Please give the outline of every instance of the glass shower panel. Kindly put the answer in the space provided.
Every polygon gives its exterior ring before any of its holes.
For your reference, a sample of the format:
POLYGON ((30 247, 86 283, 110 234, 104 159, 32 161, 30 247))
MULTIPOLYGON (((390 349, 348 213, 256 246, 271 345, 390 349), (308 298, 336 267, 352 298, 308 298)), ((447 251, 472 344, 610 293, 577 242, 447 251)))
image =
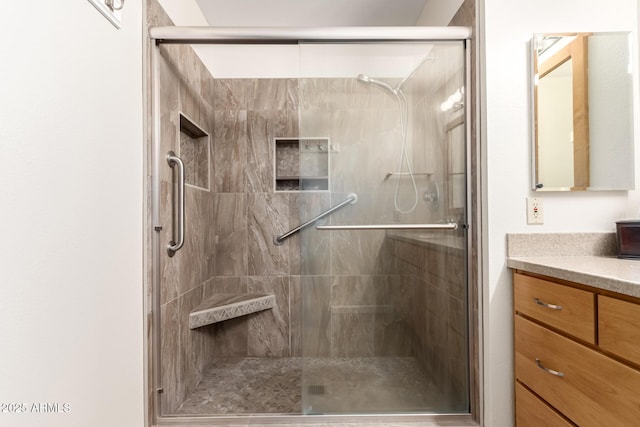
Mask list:
MULTIPOLYGON (((296 288, 300 296, 299 350, 302 362, 302 413, 310 414, 427 413, 465 413, 469 412, 466 198, 466 151, 464 110, 465 54, 463 42, 436 42, 428 43, 390 43, 300 44, 299 114, 299 138, 326 139, 329 172, 327 190, 297 192, 299 217, 309 218, 357 193, 357 203, 346 205, 295 238, 300 256, 296 288)), ((300 161, 301 175, 314 175, 304 171, 306 161, 300 161)))

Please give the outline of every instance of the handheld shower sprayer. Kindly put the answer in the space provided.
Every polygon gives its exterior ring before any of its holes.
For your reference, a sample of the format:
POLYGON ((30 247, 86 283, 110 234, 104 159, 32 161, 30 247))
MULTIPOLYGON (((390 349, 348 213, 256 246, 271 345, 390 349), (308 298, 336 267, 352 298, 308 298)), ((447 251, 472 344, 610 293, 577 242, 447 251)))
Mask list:
POLYGON ((359 74, 356 80, 364 84, 372 84, 382 88, 388 91, 397 96, 399 92, 399 90, 390 86, 390 85, 384 82, 370 77, 370 76, 363 74, 359 74))
POLYGON ((400 186, 400 174, 397 175, 394 197, 394 206, 396 211, 403 214, 407 214, 413 211, 416 207, 418 203, 418 191, 411 165, 408 158, 406 150, 407 140, 408 112, 407 100, 401 88, 405 82, 406 78, 399 85, 394 88, 385 82, 372 78, 364 74, 358 74, 356 80, 361 83, 368 85, 375 85, 389 92, 396 97, 400 106, 400 122, 402 134, 402 145, 398 168, 398 172, 402 171, 403 162, 405 163, 412 183, 414 195, 414 200, 412 206, 408 209, 401 209, 398 202, 400 186))

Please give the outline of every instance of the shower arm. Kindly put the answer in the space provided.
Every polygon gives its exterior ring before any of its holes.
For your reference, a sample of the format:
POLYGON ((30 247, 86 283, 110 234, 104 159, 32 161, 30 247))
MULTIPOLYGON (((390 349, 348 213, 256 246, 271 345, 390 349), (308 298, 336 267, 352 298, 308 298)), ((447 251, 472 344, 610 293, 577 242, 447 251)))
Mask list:
POLYGON ((350 193, 347 198, 342 202, 330 208, 311 219, 283 234, 279 236, 274 237, 273 241, 275 245, 280 246, 289 238, 295 234, 312 225, 317 221, 327 216, 348 204, 356 204, 358 200, 358 197, 356 193, 350 193))

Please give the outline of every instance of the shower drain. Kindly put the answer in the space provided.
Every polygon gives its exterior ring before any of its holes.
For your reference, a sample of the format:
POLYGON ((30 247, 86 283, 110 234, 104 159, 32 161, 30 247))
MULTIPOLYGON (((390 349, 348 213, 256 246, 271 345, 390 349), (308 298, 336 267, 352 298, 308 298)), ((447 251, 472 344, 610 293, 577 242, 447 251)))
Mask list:
POLYGON ((308 385, 307 390, 308 394, 313 395, 321 395, 325 394, 325 386, 323 385, 308 385))

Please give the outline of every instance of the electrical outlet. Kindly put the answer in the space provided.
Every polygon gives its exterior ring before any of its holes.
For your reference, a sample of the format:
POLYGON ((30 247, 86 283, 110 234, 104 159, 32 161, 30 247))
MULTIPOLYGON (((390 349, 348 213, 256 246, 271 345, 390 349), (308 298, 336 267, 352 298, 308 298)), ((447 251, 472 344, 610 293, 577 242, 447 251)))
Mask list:
POLYGON ((544 214, 543 203, 542 199, 537 198, 533 197, 527 197, 527 224, 544 224, 544 214))

